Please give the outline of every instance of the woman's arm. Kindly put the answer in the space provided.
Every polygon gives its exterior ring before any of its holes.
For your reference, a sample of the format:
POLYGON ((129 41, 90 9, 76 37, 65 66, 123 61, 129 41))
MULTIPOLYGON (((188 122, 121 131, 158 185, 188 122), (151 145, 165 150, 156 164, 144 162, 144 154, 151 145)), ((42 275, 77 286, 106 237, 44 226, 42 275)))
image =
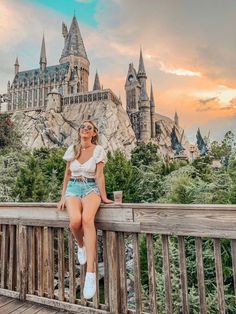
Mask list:
POLYGON ((105 185, 105 178, 103 170, 104 170, 104 164, 103 162, 99 162, 98 164, 97 162, 96 173, 95 179, 99 189, 101 196, 102 202, 107 203, 112 203, 113 201, 108 199, 107 196, 105 185))
POLYGON ((63 186, 61 194, 61 199, 65 198, 64 197, 68 182, 71 176, 70 165, 70 161, 67 161, 65 173, 64 175, 63 186))

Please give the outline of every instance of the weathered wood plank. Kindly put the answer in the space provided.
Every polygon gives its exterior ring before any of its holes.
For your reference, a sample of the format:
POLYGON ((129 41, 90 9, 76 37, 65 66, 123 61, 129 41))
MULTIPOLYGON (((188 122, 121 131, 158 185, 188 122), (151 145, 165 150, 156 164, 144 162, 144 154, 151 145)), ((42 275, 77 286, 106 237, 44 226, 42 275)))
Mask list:
POLYGON ((39 296, 43 296, 44 290, 43 291, 44 285, 43 281, 44 279, 43 254, 43 227, 37 227, 36 232, 37 230, 37 250, 38 248, 37 257, 37 272, 38 290, 38 294, 39 296))
POLYGON ((115 314, 119 314, 120 312, 120 301, 119 297, 120 295, 119 274, 118 253, 118 248, 117 233, 109 231, 107 233, 107 248, 106 246, 108 263, 109 285, 109 297, 110 311, 115 314))
POLYGON ((69 302, 71 303, 75 303, 76 297, 76 293, 75 272, 75 241, 72 233, 70 232, 68 233, 69 239, 69 247, 68 245, 69 251, 69 302))
POLYGON ((231 240, 231 251, 232 259, 233 275, 234 287, 235 297, 236 299, 236 240, 231 240))
POLYGON ((39 304, 42 304, 54 307, 55 308, 63 309, 69 311, 74 311, 81 314, 113 314, 113 312, 109 311, 102 310, 98 309, 94 309, 90 307, 80 306, 82 305, 73 304, 62 301, 45 298, 46 297, 42 298, 34 295, 26 295, 26 299, 27 301, 36 302, 39 304))
POLYGON ((0 259, 1 266, 1 288, 6 288, 7 286, 7 274, 8 256, 9 238, 9 226, 5 225, 3 225, 2 228, 2 236, 1 255, 1 261, 0 259))
POLYGON ((223 274, 222 267, 221 250, 220 239, 214 239, 214 252, 215 258, 216 276, 217 289, 218 301, 218 305, 219 313, 221 314, 225 314, 225 310, 224 291, 224 287, 223 274))
POLYGON ((187 236, 208 237, 236 239, 236 231, 235 227, 236 223, 236 218, 235 211, 231 210, 227 211, 225 210, 213 212, 214 211, 208 209, 208 204, 206 208, 200 209, 187 210, 183 208, 176 210, 173 209, 164 211, 161 209, 156 208, 152 209, 134 209, 134 222, 140 223, 140 232, 147 233, 153 233, 173 235, 187 236), (200 224, 201 228, 198 228, 200 224))
POLYGON ((21 247, 19 251, 19 281, 20 285, 19 290, 20 294, 19 295, 20 300, 25 300, 27 291, 27 273, 28 275, 27 268, 27 227, 25 226, 20 225, 19 228, 19 242, 21 247))
POLYGON ((204 270, 203 261, 202 243, 202 239, 201 238, 197 238, 195 239, 196 253, 196 261, 197 269, 198 287, 199 297, 200 309, 200 313, 203 314, 207 314, 207 308, 205 292, 204 270))
POLYGON ((50 227, 49 226, 47 235, 48 237, 48 261, 47 270, 48 286, 47 290, 49 299, 50 298, 54 298, 54 262, 55 264, 54 257, 54 229, 50 227))
POLYGON ((59 277, 58 280, 59 298, 60 301, 64 301, 65 296, 64 281, 65 272, 64 257, 64 231, 62 228, 58 228, 58 273, 59 277))
POLYGON ((169 248, 169 239, 168 235, 163 235, 161 236, 162 240, 163 260, 163 266, 165 285, 165 295, 166 313, 168 314, 172 314, 173 312, 172 290, 171 281, 170 263, 169 248))
POLYGON ((153 235, 151 234, 147 234, 147 251, 148 271, 149 289, 149 293, 150 309, 151 313, 156 314, 157 312, 156 293, 156 289, 155 270, 154 254, 153 243, 153 235))
POLYGON ((180 273, 181 293, 182 299, 183 313, 188 314, 189 314, 189 302, 188 293, 187 274, 186 263, 185 246, 184 237, 180 237, 182 236, 178 237, 179 257, 180 273))
POLYGON ((127 296, 127 284, 126 267, 126 263, 125 244, 125 239, 124 234, 123 232, 119 232, 118 235, 119 257, 120 277, 120 294, 121 312, 119 313, 124 314, 126 314, 128 309, 127 296))
POLYGON ((141 314, 142 312, 142 305, 141 286, 141 281, 140 266, 139 247, 139 235, 136 233, 132 235, 133 250, 134 256, 133 260, 134 264, 134 278, 135 298, 135 306, 136 312, 137 314, 141 314))
POLYGON ((9 226, 10 232, 10 248, 9 253, 10 251, 9 258, 9 264, 8 283, 8 289, 13 290, 15 290, 16 286, 16 253, 15 255, 16 249, 16 229, 15 225, 11 225, 9 226))
POLYGON ((107 231, 102 231, 103 237, 103 254, 104 272, 104 302, 109 308, 109 284, 108 267, 107 250, 107 231))
POLYGON ((28 292, 32 294, 34 293, 35 289, 35 253, 36 255, 35 246, 35 228, 30 226, 29 228, 28 226, 28 249, 29 247, 28 254, 28 292))
POLYGON ((98 270, 99 272, 98 265, 98 241, 97 228, 96 230, 96 241, 95 256, 95 260, 94 265, 96 276, 96 286, 97 288, 95 294, 93 298, 93 307, 95 308, 99 308, 99 300, 100 302, 99 293, 99 277, 98 270))

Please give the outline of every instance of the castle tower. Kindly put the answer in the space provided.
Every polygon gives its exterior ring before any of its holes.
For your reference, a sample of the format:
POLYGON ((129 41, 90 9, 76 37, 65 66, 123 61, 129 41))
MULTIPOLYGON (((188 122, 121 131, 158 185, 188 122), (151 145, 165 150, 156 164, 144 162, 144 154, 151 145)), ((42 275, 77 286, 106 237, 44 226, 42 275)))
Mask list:
POLYGON ((83 92, 88 91, 88 87, 89 67, 90 63, 88 59, 79 27, 76 17, 74 16, 68 33, 67 28, 63 22, 62 27, 62 33, 65 40, 64 46, 60 60, 60 64, 63 64, 69 62, 71 70, 68 76, 68 81, 72 79, 71 76, 74 78, 76 77, 77 85, 77 92, 83 92))
POLYGON ((19 64, 18 57, 17 57, 14 65, 15 69, 15 75, 19 73, 19 64))
POLYGON ((179 126, 179 118, 177 112, 175 112, 174 120, 175 122, 175 124, 178 128, 179 126))
POLYGON ((153 87, 151 82, 150 100, 150 104, 151 116, 151 137, 154 138, 155 136, 155 102, 153 92, 153 87))
POLYGON ((45 43, 44 34, 43 36, 41 48, 40 59, 40 70, 43 71, 46 69, 47 64, 46 53, 45 43))
POLYGON ((94 83, 93 87, 93 91, 97 90, 101 90, 102 89, 101 86, 99 78, 97 71, 96 71, 94 83))
POLYGON ((133 63, 131 63, 130 62, 128 71, 125 85, 126 95, 126 109, 127 113, 129 116, 130 117, 132 113, 136 112, 139 110, 138 105, 138 103, 140 95, 141 86, 137 77, 137 74, 135 69, 134 68, 133 63))
POLYGON ((150 102, 147 94, 146 87, 146 83, 147 77, 144 65, 142 54, 142 50, 140 48, 140 53, 139 66, 138 75, 137 76, 141 84, 141 90, 139 100, 140 121, 140 140, 144 142, 148 142, 150 140, 151 136, 151 117, 150 102))
POLYGON ((60 113, 62 110, 62 96, 57 89, 57 88, 54 87, 51 92, 48 93, 47 100, 47 107, 46 109, 47 111, 53 109, 55 112, 60 113))

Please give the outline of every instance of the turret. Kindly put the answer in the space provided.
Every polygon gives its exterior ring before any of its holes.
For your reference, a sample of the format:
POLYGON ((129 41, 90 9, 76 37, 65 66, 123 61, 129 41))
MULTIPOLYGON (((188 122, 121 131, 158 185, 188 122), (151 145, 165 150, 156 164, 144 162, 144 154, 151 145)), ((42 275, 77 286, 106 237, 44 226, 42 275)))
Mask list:
POLYGON ((155 136, 155 102, 153 92, 153 87, 151 82, 150 100, 150 104, 151 116, 151 137, 154 138, 155 136))
POLYGON ((126 95, 126 109, 127 113, 129 116, 129 118, 131 114, 138 111, 139 110, 138 105, 138 103, 140 95, 141 86, 139 80, 138 80, 136 71, 133 65, 133 63, 131 63, 130 62, 128 71, 125 85, 126 95))
POLYGON ((179 120, 177 112, 175 112, 174 121, 176 126, 179 127, 179 120))
POLYGON ((101 87, 99 77, 97 71, 96 71, 94 83, 93 87, 93 91, 97 90, 101 90, 101 87))
POLYGON ((46 68, 47 64, 46 53, 45 43, 44 34, 43 36, 41 48, 40 59, 40 68, 43 72, 46 68))
POLYGON ((15 75, 18 74, 19 70, 19 64, 18 57, 17 57, 14 65, 15 67, 15 75))

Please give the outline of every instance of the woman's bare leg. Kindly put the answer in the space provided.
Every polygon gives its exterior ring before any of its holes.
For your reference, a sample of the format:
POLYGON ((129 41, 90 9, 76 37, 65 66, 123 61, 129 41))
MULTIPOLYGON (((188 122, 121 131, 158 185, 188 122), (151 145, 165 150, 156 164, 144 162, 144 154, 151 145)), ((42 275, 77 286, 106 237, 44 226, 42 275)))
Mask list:
POLYGON ((82 205, 83 209, 82 216, 82 223, 84 231, 84 238, 86 250, 87 262, 87 272, 93 272, 95 271, 94 266, 95 257, 96 241, 96 231, 94 221, 95 216, 101 202, 101 197, 97 194, 94 192, 89 193, 89 194, 82 198, 82 205))
POLYGON ((83 237, 82 218, 82 206, 81 199, 78 197, 69 196, 67 197, 66 198, 66 206, 70 221, 70 225, 69 226, 71 231, 80 247, 84 246, 83 245, 83 237))

